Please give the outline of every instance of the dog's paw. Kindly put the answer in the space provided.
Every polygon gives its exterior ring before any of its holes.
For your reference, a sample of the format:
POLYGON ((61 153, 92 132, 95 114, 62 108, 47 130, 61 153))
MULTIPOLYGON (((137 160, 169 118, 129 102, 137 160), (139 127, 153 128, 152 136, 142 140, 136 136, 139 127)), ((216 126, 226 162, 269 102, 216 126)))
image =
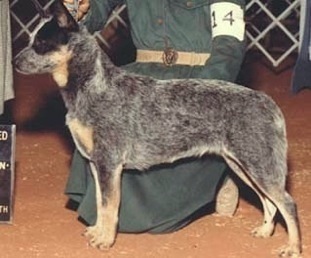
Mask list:
POLYGON ((95 225, 95 226, 88 227, 84 233, 84 237, 85 235, 89 240, 89 244, 93 247, 97 248, 101 250, 109 250, 112 245, 113 245, 115 241, 115 237, 114 236, 110 236, 104 233, 104 232, 103 228, 95 225))
POLYGON ((263 225, 254 229, 251 233, 253 237, 260 238, 266 238, 270 237, 273 233, 274 229, 274 227, 273 225, 269 225, 269 226, 266 224, 263 225))
POLYGON ((279 252, 277 253, 279 253, 279 257, 296 258, 302 258, 300 248, 295 246, 285 246, 281 248, 280 248, 279 252))

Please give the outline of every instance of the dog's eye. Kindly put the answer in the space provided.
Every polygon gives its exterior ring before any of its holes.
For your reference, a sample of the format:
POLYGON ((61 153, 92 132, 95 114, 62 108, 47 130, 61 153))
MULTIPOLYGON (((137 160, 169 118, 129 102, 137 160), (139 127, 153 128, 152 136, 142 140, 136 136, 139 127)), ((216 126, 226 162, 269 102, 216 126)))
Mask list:
POLYGON ((55 51, 57 48, 56 44, 52 41, 43 39, 39 37, 37 37, 34 42, 33 44, 33 48, 37 54, 42 55, 43 55, 49 52, 55 51))
POLYGON ((35 53, 40 54, 42 55, 48 52, 49 52, 49 48, 47 42, 45 40, 38 38, 36 38, 33 44, 33 49, 37 52, 35 53))

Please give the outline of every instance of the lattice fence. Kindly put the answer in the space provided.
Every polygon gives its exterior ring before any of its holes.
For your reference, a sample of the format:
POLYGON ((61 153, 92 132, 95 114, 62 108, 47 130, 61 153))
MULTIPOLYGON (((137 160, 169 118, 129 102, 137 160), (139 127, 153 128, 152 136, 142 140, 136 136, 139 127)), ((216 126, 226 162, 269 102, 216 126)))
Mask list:
MULTIPOLYGON (((248 41, 248 50, 252 49, 258 51, 269 60, 274 67, 278 66, 290 55, 297 52, 299 44, 299 21, 301 5, 301 0, 248 0, 246 7, 246 34, 248 41)), ((24 47, 27 41, 29 33, 33 30, 39 19, 34 6, 30 6, 30 1, 18 0, 10 0, 12 22, 13 52, 15 54, 24 47)), ((129 35, 126 11, 126 6, 123 5, 114 10, 105 27, 102 31, 95 33, 95 35, 102 47, 113 53, 113 48, 122 43, 123 52, 132 47, 129 35), (117 40, 121 37, 126 40, 117 40)), ((42 5, 46 7, 53 1, 51 0, 41 0, 42 5)))
POLYGON ((297 51, 299 44, 299 25, 300 9, 301 5, 300 0, 267 1, 259 0, 250 0, 246 6, 246 12, 247 26, 246 35, 248 39, 248 49, 256 49, 262 53, 271 63, 275 67, 279 66, 288 56, 297 51))

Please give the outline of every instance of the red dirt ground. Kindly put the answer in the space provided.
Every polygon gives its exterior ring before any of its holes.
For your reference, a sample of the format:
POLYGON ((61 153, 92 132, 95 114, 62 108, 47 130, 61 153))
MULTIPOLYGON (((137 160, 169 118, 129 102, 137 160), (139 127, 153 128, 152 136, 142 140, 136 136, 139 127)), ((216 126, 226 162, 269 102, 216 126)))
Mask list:
MULTIPOLYGON (((276 257, 276 250, 286 242, 287 234, 281 223, 277 224, 275 233, 270 239, 255 239, 250 234, 251 230, 262 222, 262 213, 258 201, 250 191, 244 190, 237 213, 233 218, 225 218, 212 215, 203 217, 185 228, 175 233, 162 235, 138 234, 119 234, 115 246, 107 252, 101 252, 88 246, 87 241, 81 234, 85 227, 77 220, 76 213, 65 208, 67 200, 64 192, 72 151, 72 142, 63 124, 63 107, 55 86, 51 79, 44 76, 28 77, 15 74, 16 98, 13 107, 13 116, 17 127, 15 213, 12 225, 0 225, 0 256, 4 258, 60 257, 65 258, 109 257, 118 258, 145 258, 150 257, 177 258, 249 258, 254 257, 263 258, 276 257)), ((290 94, 291 68, 277 74, 272 72, 260 63, 251 63, 251 86, 266 92, 274 98, 285 114, 288 128, 290 173, 288 186, 290 192, 297 202, 302 230, 304 258, 311 258, 311 220, 310 184, 311 180, 311 161, 310 157, 311 145, 311 90, 305 90, 295 96, 290 94)))

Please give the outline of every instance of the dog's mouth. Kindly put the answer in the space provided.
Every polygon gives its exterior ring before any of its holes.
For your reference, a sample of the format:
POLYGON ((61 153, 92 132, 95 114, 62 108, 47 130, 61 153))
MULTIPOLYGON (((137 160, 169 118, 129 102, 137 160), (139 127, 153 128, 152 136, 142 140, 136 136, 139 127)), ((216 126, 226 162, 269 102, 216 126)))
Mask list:
POLYGON ((44 72, 44 66, 42 70, 37 70, 35 66, 33 64, 29 63, 25 64, 25 62, 21 62, 18 60, 14 60, 13 63, 14 70, 21 74, 26 75, 34 75, 46 73, 48 72, 44 72))
POLYGON ((19 62, 15 60, 13 60, 13 64, 14 70, 16 70, 18 73, 26 75, 28 74, 30 73, 28 73, 22 69, 19 62))
POLYGON ((25 64, 27 63, 24 61, 26 60, 23 53, 25 51, 22 51, 13 59, 12 64, 13 66, 16 71, 22 74, 27 74, 31 73, 27 71, 28 70, 24 68, 27 66, 30 66, 25 64))
POLYGON ((33 74, 40 74, 49 72, 52 66, 53 68, 53 63, 47 61, 45 57, 35 54, 33 50, 31 49, 27 49, 25 50, 20 52, 13 60, 13 66, 16 71, 22 74, 28 75, 33 74))
POLYGON ((16 71, 21 74, 28 75, 33 74, 33 73, 23 68, 25 67, 21 64, 23 63, 18 60, 13 60, 13 66, 16 71))

